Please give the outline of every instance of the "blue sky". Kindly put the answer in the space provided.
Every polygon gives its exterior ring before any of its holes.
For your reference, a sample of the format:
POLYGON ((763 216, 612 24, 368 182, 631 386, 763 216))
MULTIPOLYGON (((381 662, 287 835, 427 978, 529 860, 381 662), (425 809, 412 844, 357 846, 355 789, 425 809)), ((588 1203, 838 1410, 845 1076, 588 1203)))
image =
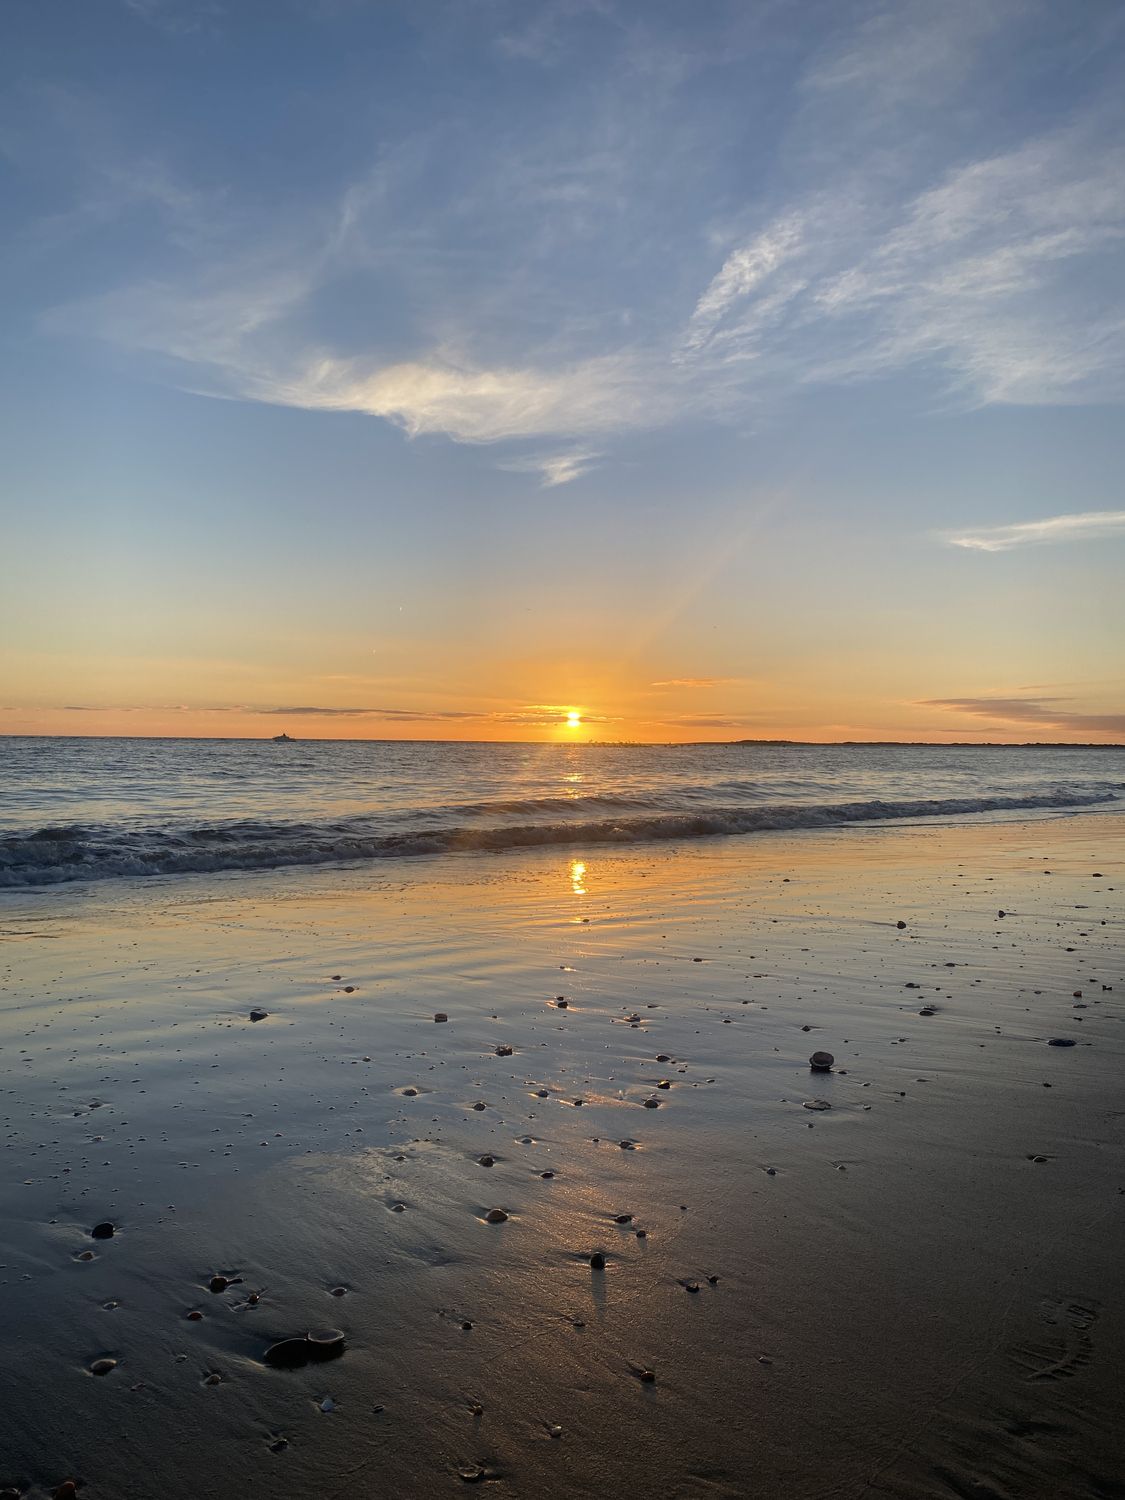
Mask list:
POLYGON ((564 709, 581 708, 587 733, 641 739, 786 733, 809 737, 1125 738, 1121 401, 1125 398, 1125 10, 1115 3, 814 3, 348 0, 15 0, 5 8, 0 148, 6 223, 0 373, 3 384, 5 724, 11 730, 255 733, 282 707, 306 733, 556 734, 564 709))

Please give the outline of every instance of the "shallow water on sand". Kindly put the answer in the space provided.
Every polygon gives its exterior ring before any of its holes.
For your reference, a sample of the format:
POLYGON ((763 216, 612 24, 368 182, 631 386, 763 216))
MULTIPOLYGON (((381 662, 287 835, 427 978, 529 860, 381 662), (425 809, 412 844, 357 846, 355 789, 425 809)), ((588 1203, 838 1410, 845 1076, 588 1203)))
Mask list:
POLYGON ((10 1395, 0 1416, 0 1480, 43 1494, 71 1474, 98 1496, 445 1494, 477 1482, 517 1496, 595 1495, 622 1488, 704 1496, 1110 1495, 1124 1457, 1112 1417, 1125 1366, 1122 955, 1123 842, 1116 817, 1025 825, 858 831, 561 857, 555 852, 262 876, 110 883, 5 900, 1 927, 4 1162, 1 1269, 10 1395), (347 1334, 344 1356, 291 1371, 262 1362, 272 1341, 327 1325, 347 1334), (833 1073, 810 1074, 807 1057, 820 1047, 836 1055, 833 1073), (101 1220, 118 1226, 112 1240, 90 1239, 101 1220))

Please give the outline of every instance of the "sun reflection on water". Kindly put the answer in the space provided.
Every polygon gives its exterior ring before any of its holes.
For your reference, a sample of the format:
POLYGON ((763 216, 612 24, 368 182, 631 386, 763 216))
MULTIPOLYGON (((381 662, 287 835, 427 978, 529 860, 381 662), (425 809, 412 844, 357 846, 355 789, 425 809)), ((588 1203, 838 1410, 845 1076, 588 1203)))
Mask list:
POLYGON ((581 896, 587 894, 584 882, 586 871, 586 865, 581 861, 575 859, 570 861, 569 871, 572 893, 577 896, 581 896))

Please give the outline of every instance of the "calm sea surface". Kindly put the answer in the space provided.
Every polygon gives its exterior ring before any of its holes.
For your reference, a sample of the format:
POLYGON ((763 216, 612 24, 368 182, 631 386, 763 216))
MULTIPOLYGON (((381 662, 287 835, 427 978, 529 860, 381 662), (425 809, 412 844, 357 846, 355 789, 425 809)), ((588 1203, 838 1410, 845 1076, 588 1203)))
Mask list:
POLYGON ((1064 809, 1125 809, 1125 750, 914 747, 720 746, 677 747, 477 745, 388 742, 307 742, 14 738, 0 738, 0 887, 26 887, 76 880, 263 868, 560 844, 626 843, 929 818, 1006 819, 1064 809))

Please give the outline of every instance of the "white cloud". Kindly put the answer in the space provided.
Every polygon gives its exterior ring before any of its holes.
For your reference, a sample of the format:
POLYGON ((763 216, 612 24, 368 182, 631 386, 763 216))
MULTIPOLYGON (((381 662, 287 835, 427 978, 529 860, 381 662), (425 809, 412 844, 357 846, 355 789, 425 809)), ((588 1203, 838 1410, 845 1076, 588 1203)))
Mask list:
POLYGON ((586 473, 597 464, 602 455, 597 451, 581 449, 564 452, 539 454, 502 463, 499 467, 510 472, 539 474, 542 487, 551 488, 571 482, 586 473))
MULTIPOLYGON (((296 221, 285 210, 226 205, 222 190, 197 195, 151 163, 138 180, 128 162, 101 180, 150 202, 178 230, 168 235, 175 271, 52 310, 45 325, 160 357, 191 390, 299 408, 369 413, 415 436, 440 434, 466 444, 538 439, 574 445, 509 464, 556 487, 586 472, 611 434, 693 418, 741 420, 753 405, 814 386, 874 380, 915 369, 968 405, 1125 400, 1125 298, 1119 270, 1125 238, 1125 155, 1092 107, 1074 125, 994 154, 937 165, 933 151, 910 167, 886 120, 921 90, 932 105, 1021 7, 1013 0, 910 0, 901 8, 867 9, 807 70, 801 96, 845 110, 864 142, 846 176, 823 172, 808 144, 775 175, 790 186, 770 204, 723 206, 741 230, 712 238, 725 248, 701 265, 702 223, 660 230, 679 256, 665 281, 641 248, 653 225, 648 197, 673 206, 689 185, 660 177, 654 149, 621 106, 615 128, 498 140, 495 150, 460 157, 438 121, 386 147, 370 170, 296 221), (866 133, 874 110, 886 138, 873 143, 866 133), (339 316, 346 297, 357 316, 339 316)), ((564 0, 544 34, 590 5, 564 0)), ((142 13, 163 14, 160 0, 132 0, 142 13)), ((764 145, 784 159, 785 138, 764 145)))
POLYGON ((1036 521, 979 529, 946 535, 950 545, 967 549, 989 552, 1007 551, 1021 546, 1098 539, 1125 534, 1125 511, 1103 511, 1073 514, 1065 514, 1036 521))

